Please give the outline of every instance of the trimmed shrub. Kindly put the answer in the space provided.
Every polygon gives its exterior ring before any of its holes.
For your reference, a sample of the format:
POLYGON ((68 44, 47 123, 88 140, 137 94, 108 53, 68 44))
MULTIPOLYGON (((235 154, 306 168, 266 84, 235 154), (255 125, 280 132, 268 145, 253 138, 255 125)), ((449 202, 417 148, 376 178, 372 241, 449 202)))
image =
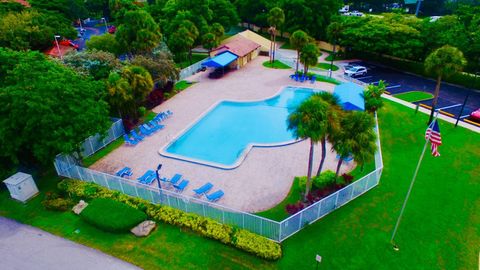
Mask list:
POLYGON ((111 232, 127 232, 134 227, 147 218, 146 214, 143 212, 120 202, 105 198, 98 198, 91 201, 87 207, 79 214, 81 218, 88 223, 104 231, 111 232))
POLYGON ((66 211, 70 209, 75 204, 73 200, 69 198, 64 198, 60 197, 57 193, 47 192, 42 204, 45 208, 45 209, 53 211, 66 211))
POLYGON ((234 246, 254 254, 262 258, 270 260, 276 260, 282 257, 282 253, 281 249, 279 245, 269 240, 264 237, 260 236, 245 230, 237 230, 232 238, 234 239, 233 244, 234 246))
MULTIPOLYGON (((203 236, 217 240, 266 259, 273 260, 279 259, 282 253, 280 244, 274 242, 264 237, 254 234, 242 229, 234 229, 230 226, 219 223, 212 219, 189 213, 173 208, 167 206, 157 205, 142 199, 125 195, 94 184, 77 180, 66 179, 58 184, 58 188, 64 193, 70 196, 78 199, 93 200, 92 202, 101 198, 113 200, 120 202, 142 211, 151 219, 173 225, 185 227, 203 236)), ((91 207, 91 203, 82 213, 91 207)))
MULTIPOLYGON (((312 179, 312 189, 322 189, 327 187, 335 183, 335 174, 332 170, 328 170, 321 173, 320 176, 313 176, 312 179)), ((298 181, 299 186, 304 192, 305 190, 307 178, 306 176, 298 176, 300 177, 295 177, 295 180, 298 181)))

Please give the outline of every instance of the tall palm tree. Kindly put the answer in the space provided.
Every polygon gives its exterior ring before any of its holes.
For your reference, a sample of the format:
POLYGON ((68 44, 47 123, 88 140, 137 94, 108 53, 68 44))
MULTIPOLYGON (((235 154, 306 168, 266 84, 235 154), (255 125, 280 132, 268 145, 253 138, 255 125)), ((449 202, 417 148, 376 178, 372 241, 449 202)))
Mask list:
POLYGON ((290 43, 297 52, 296 72, 297 74, 299 66, 300 52, 301 50, 304 46, 312 41, 312 38, 305 32, 301 30, 295 30, 290 37, 290 43))
POLYGON ((343 111, 340 106, 340 101, 338 97, 328 92, 321 92, 313 95, 313 99, 325 102, 329 105, 326 113, 326 117, 323 121, 322 125, 323 127, 320 142, 321 142, 322 152, 321 160, 316 175, 319 176, 322 170, 324 163, 326 159, 326 143, 329 138, 330 137, 337 133, 340 127, 340 120, 343 115, 343 111))
POLYGON ((268 22, 270 26, 269 31, 271 39, 270 50, 271 54, 270 55, 270 60, 272 64, 275 59, 275 54, 276 44, 275 46, 276 32, 277 28, 281 26, 284 22, 285 20, 285 16, 284 12, 281 8, 277 7, 275 7, 270 10, 268 14, 267 21, 268 22))
POLYGON ((442 47, 437 49, 427 56, 424 63, 426 72, 431 73, 437 77, 436 85, 434 93, 434 99, 432 103, 432 107, 429 122, 429 125, 433 119, 433 115, 437 104, 439 95, 442 78, 450 76, 456 73, 461 72, 467 63, 466 59, 464 57, 462 52, 457 48, 449 45, 445 45, 442 47))
POLYGON ((307 43, 302 49, 300 53, 300 61, 304 66, 304 74, 306 75, 308 72, 308 68, 311 66, 315 66, 318 62, 318 57, 320 56, 320 52, 316 44, 314 43, 307 43))
POLYGON ((306 139, 310 139, 310 145, 308 166, 305 199, 306 199, 311 187, 311 179, 313 163, 314 144, 320 140, 325 128, 323 125, 324 121, 323 120, 327 117, 328 103, 317 99, 310 98, 302 103, 296 110, 289 115, 288 120, 288 129, 293 131, 296 138, 306 139))
POLYGON ((344 159, 351 155, 357 164, 363 167, 364 164, 372 160, 377 149, 376 140, 377 140, 377 136, 374 130, 375 121, 372 115, 365 112, 356 111, 348 113, 341 119, 341 127, 336 134, 332 135, 333 148, 340 157, 336 169, 336 176, 338 177, 339 172, 344 159))

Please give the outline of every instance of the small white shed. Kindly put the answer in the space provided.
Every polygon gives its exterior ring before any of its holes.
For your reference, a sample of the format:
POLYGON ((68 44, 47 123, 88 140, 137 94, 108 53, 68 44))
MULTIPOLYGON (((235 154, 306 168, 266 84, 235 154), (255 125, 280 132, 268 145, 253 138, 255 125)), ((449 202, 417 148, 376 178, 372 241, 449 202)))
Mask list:
POLYGON ((3 181, 6 185, 9 191, 10 191, 11 197, 24 203, 29 199, 34 196, 39 192, 37 187, 31 175, 22 172, 18 172, 10 177, 3 181))

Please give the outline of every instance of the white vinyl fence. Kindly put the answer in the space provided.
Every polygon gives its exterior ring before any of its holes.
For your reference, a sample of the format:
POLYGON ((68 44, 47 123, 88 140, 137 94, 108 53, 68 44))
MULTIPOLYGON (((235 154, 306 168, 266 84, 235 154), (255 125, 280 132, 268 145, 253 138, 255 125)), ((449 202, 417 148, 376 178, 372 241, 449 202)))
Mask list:
POLYGON ((202 65, 201 64, 207 59, 203 59, 203 60, 197 62, 181 70, 179 76, 179 80, 183 80, 188 77, 195 74, 196 73, 198 69, 202 67, 202 65))
MULTIPOLYGON (((245 229, 268 238, 274 241, 281 242, 303 228, 342 206, 376 186, 379 182, 383 167, 379 138, 377 142, 379 151, 375 155, 375 170, 362 178, 280 222, 268 219, 248 213, 236 210, 203 200, 173 192, 164 188, 160 189, 156 187, 142 184, 136 181, 84 168, 78 165, 76 159, 69 155, 59 154, 55 160, 55 165, 58 175, 70 178, 98 184, 112 190, 116 190, 124 194, 145 199, 156 204, 166 205, 189 213, 193 213, 213 219, 223 224, 231 225, 245 229)), ((375 129, 378 135, 378 122, 375 129)), ((112 129, 117 128, 114 123, 112 129)))
POLYGON ((123 126, 122 119, 114 119, 113 118, 114 122, 111 127, 105 135, 97 134, 86 139, 82 144, 82 148, 81 156, 85 158, 93 154, 102 148, 103 148, 121 136, 125 135, 125 131, 123 126))

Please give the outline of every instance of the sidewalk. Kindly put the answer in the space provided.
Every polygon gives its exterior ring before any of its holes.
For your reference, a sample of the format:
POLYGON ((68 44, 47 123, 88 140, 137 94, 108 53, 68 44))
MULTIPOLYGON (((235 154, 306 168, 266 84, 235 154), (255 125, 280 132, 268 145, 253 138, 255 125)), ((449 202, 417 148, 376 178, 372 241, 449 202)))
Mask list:
POLYGON ((3 270, 42 270, 46 269, 51 270, 82 270, 86 269, 91 270, 107 270, 111 269, 126 270, 135 270, 139 268, 128 263, 96 250, 53 235, 39 229, 2 217, 0 217, 0 251, 1 257, 0 268, 3 270))

